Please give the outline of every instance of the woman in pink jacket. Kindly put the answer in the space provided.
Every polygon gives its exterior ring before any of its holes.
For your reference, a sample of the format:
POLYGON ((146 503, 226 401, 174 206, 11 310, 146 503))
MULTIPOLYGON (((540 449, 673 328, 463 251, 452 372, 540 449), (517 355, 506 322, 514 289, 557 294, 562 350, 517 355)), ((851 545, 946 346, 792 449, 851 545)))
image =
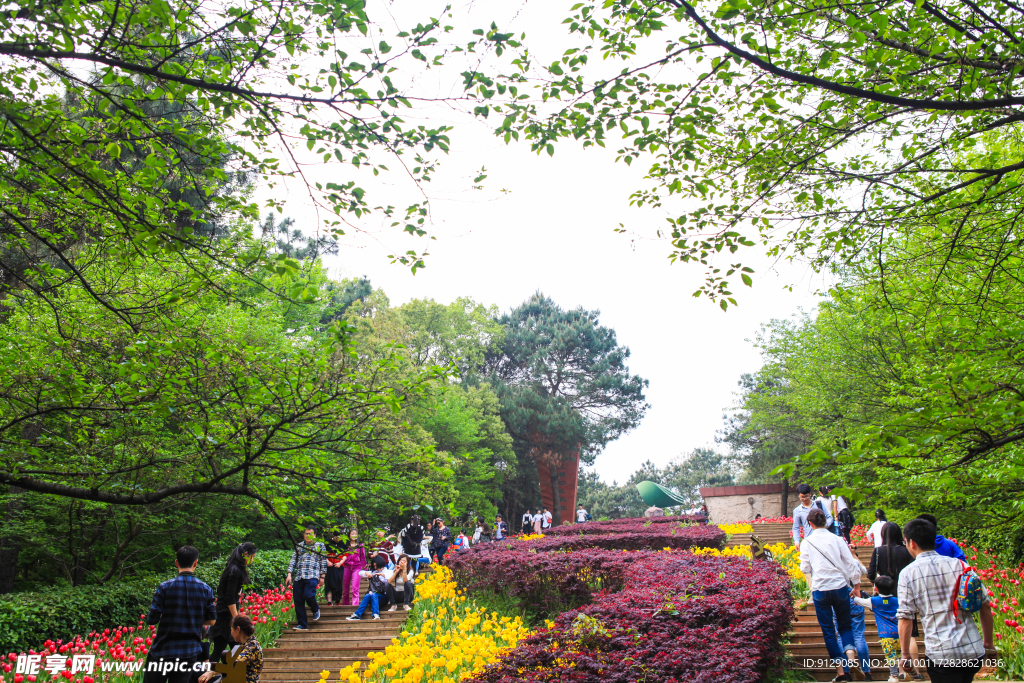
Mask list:
POLYGON ((352 529, 349 534, 347 554, 343 562, 344 569, 342 605, 359 605, 359 595, 360 577, 359 572, 367 566, 365 549, 358 539, 358 533, 356 529, 352 529))

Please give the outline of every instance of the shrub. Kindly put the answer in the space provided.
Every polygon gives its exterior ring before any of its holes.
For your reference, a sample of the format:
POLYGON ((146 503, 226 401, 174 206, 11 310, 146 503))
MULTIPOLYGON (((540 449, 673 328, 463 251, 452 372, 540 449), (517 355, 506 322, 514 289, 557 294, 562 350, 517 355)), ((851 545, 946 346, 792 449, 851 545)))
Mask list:
POLYGON ((703 526, 645 525, 634 523, 633 525, 581 534, 549 534, 543 538, 477 545, 468 552, 493 549, 495 546, 520 550, 534 550, 538 552, 561 551, 571 551, 590 548, 630 550, 660 550, 664 548, 683 549, 698 547, 710 547, 721 548, 725 540, 725 533, 716 526, 703 526))
MULTIPOLYGON (((564 683, 626 683, 638 681, 692 681, 724 683, 758 681, 781 668, 785 653, 780 643, 792 620, 793 612, 785 571, 775 563, 738 558, 706 557, 675 553, 626 553, 622 589, 614 594, 607 590, 593 595, 593 603, 559 615, 553 627, 534 634, 470 680, 474 683, 564 683)), ((535 565, 560 561, 570 565, 581 560, 574 554, 533 556, 535 565)))
POLYGON ((704 516, 690 515, 673 516, 646 518, 627 518, 567 525, 552 528, 546 535, 551 536, 600 534, 629 531, 668 524, 683 527, 695 524, 706 524, 707 520, 704 516))
MULTIPOLYGON (((159 583, 174 576, 169 572, 99 585, 57 588, 34 592, 19 592, 0 597, 0 652, 26 651, 49 639, 66 641, 76 634, 86 634, 92 631, 137 623, 139 615, 148 613, 154 591, 159 583)), ((269 550, 258 552, 250 568, 251 590, 262 591, 282 584, 286 573, 291 551, 269 550)), ((201 560, 196 572, 199 578, 216 588, 226 558, 218 558, 205 563, 201 560)))
POLYGON ((628 552, 613 550, 592 550, 563 553, 538 553, 516 549, 489 548, 458 553, 446 559, 447 566, 451 568, 459 586, 470 594, 486 596, 500 594, 516 602, 520 611, 528 616, 532 623, 591 602, 593 594, 602 590, 617 591, 622 589, 628 569, 639 560, 657 554, 650 551, 628 552))

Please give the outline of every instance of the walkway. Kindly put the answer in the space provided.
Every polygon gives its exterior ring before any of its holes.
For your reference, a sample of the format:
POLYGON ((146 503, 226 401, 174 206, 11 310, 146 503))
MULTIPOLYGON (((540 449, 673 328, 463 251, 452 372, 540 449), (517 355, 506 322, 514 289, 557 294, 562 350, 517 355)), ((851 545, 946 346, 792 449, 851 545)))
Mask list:
MULTIPOLYGON (((812 604, 804 609, 796 611, 796 617, 787 647, 792 660, 794 670, 803 673, 808 680, 829 681, 836 676, 835 668, 820 666, 828 657, 823 638, 812 604)), ((767 544, 782 542, 792 546, 791 523, 766 523, 754 525, 755 533, 767 544)), ((873 616, 866 611, 865 620, 865 634, 872 660, 881 663, 884 659, 873 616)), ((873 546, 859 546, 854 548, 856 554, 866 568, 870 560, 873 546)), ((728 545, 749 545, 751 534, 736 534, 729 540, 728 545)), ((888 677, 888 668, 883 666, 873 670, 873 679, 885 681, 888 677)), ((860 584, 862 590, 871 595, 872 585, 865 576, 860 584)), ((924 655, 923 637, 919 639, 919 654, 924 655)))

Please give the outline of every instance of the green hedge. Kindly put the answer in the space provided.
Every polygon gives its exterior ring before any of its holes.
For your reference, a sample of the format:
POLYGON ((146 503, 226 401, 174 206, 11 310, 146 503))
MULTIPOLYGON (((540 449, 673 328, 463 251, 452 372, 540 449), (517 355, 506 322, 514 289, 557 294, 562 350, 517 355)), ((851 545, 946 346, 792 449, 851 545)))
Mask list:
MULTIPOLYGON (((159 583, 174 576, 169 573, 165 575, 154 575, 102 585, 50 589, 36 592, 23 592, 0 596, 0 654, 40 649, 47 639, 68 641, 72 636, 106 628, 138 624, 139 616, 148 613, 154 591, 159 583)), ((250 568, 251 589, 261 591, 280 585, 284 579, 291 552, 282 550, 259 551, 250 568)), ((226 558, 219 558, 199 566, 196 575, 215 589, 226 558)))

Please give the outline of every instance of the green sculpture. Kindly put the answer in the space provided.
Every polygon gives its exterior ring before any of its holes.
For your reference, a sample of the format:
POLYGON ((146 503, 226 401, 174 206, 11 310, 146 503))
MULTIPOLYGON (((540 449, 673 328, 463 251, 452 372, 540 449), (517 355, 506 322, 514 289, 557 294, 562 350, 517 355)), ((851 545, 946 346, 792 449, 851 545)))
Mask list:
POLYGON ((637 484, 636 487, 641 497, 645 504, 661 508, 685 505, 688 503, 669 490, 660 485, 650 481, 644 481, 637 484))

